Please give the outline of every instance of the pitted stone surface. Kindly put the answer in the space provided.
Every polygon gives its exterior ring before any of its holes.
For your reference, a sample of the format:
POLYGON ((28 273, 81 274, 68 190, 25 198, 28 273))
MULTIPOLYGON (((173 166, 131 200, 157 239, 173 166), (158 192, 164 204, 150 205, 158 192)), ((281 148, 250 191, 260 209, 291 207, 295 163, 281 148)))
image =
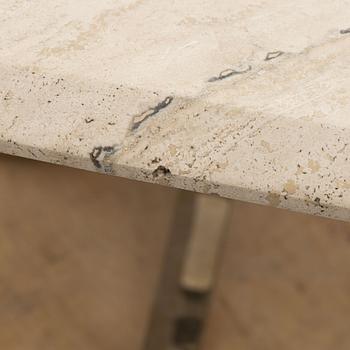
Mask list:
POLYGON ((335 218, 350 220, 350 17, 350 2, 301 0, 286 2, 277 0, 223 1, 203 0, 173 1, 163 4, 156 0, 23 1, 0 1, 0 152, 151 182, 335 218))

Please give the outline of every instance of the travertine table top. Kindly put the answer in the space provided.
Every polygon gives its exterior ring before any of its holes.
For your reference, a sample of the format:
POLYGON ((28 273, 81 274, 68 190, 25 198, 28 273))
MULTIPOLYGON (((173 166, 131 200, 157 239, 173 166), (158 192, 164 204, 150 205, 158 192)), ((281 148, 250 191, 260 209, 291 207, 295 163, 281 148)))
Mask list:
POLYGON ((159 183, 171 186, 346 220, 350 219, 350 15, 350 1, 340 0, 220 0, 161 1, 157 0, 0 0, 0 152, 134 179, 159 183))

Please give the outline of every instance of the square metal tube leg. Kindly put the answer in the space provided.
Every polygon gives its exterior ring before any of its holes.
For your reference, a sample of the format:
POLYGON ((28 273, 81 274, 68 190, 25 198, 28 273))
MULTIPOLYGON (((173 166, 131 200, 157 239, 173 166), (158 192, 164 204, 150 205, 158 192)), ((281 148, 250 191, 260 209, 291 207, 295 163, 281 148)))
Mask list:
POLYGON ((195 194, 188 192, 180 192, 170 238, 164 258, 164 263, 153 308, 147 336, 145 342, 144 350, 188 350, 197 349, 206 314, 207 307, 214 281, 218 258, 224 235, 227 231, 230 208, 230 201, 217 197, 195 194))

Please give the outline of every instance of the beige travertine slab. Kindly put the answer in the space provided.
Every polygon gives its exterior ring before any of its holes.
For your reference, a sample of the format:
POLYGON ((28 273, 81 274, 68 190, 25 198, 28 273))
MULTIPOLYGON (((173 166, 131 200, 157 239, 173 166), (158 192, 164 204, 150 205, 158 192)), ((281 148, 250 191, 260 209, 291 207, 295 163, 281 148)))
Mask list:
POLYGON ((350 207, 349 123, 350 107, 350 1, 300 0, 291 2, 275 0, 230 1, 197 0, 162 2, 151 0, 133 0, 19 1, 0 1, 0 151, 6 153, 182 188, 347 220, 350 207))

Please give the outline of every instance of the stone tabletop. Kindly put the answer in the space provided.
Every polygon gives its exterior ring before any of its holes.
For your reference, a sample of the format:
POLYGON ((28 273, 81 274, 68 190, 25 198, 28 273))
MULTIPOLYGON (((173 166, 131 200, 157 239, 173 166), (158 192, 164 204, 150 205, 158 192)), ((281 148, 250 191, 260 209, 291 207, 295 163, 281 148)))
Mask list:
POLYGON ((180 188, 346 220, 350 217, 350 1, 340 0, 219 0, 162 1, 158 0, 0 0, 0 152, 180 188))

